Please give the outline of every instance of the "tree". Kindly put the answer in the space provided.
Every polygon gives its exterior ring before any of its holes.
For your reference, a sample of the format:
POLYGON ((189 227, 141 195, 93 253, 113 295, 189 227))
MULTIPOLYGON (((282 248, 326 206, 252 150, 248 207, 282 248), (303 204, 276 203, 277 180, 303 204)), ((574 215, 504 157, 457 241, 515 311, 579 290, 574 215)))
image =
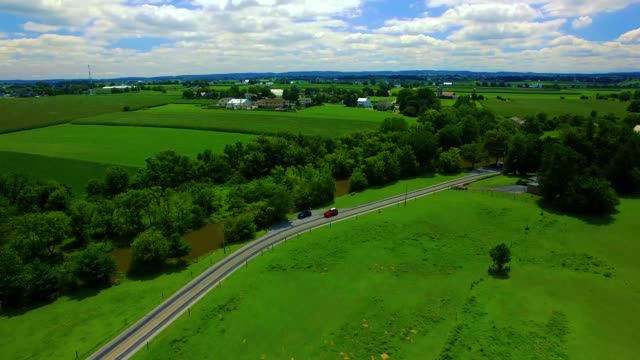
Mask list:
POLYGON ((133 262, 142 265, 162 265, 169 256, 171 244, 161 232, 155 229, 148 229, 135 238, 131 246, 133 262))
POLYGON ((125 168, 120 166, 115 166, 107 168, 105 176, 104 187, 104 195, 111 197, 127 191, 129 184, 129 174, 125 168))
POLYGON ((16 306, 23 303, 28 292, 34 276, 32 267, 24 264, 17 252, 12 248, 8 246, 0 246, 0 301, 2 306, 16 306))
POLYGON ((455 125, 448 125, 437 132, 437 136, 439 145, 443 150, 447 150, 454 147, 459 147, 462 145, 462 141, 460 137, 461 133, 460 128, 455 125))
POLYGON ((461 160, 460 149, 456 148, 452 148, 447 151, 441 153, 439 159, 439 163, 441 171, 445 173, 456 173, 460 171, 462 166, 460 164, 461 160))
POLYGON ((72 232, 77 242, 81 244, 85 244, 89 242, 93 233, 93 229, 92 227, 94 215, 96 211, 96 204, 82 200, 78 200, 71 204, 69 213, 72 232))
POLYGON ((186 156, 180 155, 171 149, 157 154, 152 158, 146 159, 146 166, 143 170, 143 182, 144 187, 160 186, 164 188, 177 187, 188 181, 193 180, 194 176, 194 170, 192 160, 186 156))
POLYGON ((501 243, 490 250, 490 255, 493 261, 493 265, 489 269, 489 273, 493 275, 500 276, 507 276, 510 271, 510 267, 505 265, 510 262, 511 258, 511 250, 505 243, 501 243))
POLYGON ((183 236, 177 233, 173 233, 168 239, 170 244, 169 249, 168 257, 173 258, 178 258, 183 257, 189 255, 191 251, 191 247, 186 241, 183 236))
POLYGON ((584 177, 573 179, 568 185, 567 193, 561 198, 561 202, 568 210, 579 213, 583 213, 595 215, 602 215, 609 214, 615 211, 615 207, 619 204, 619 200, 608 181, 599 177, 591 176, 582 176, 584 177))
POLYGON ((44 209, 48 211, 67 211, 68 208, 71 201, 71 195, 69 190, 65 187, 61 186, 49 194, 49 195, 45 204, 44 209))
POLYGON ((474 142, 473 143, 462 145, 460 149, 462 158, 470 163, 472 168, 475 168, 476 164, 486 159, 488 156, 481 143, 474 142))
POLYGON ((70 221, 68 216, 61 212, 49 212, 47 213, 38 213, 25 215, 17 219, 16 234, 14 238, 14 245, 23 259, 36 259, 51 260, 57 248, 71 234, 70 221))
POLYGON ((628 112, 636 113, 640 113, 640 100, 633 100, 630 104, 627 109, 628 112))
POLYGON ((500 158, 505 156, 508 148, 509 133, 502 130, 490 130, 485 133, 484 140, 484 146, 487 151, 489 155, 496 158, 496 165, 500 158))
POLYGON ((188 90, 184 90, 182 96, 185 99, 191 99, 195 98, 196 93, 195 95, 194 91, 187 89, 188 90))
POLYGON ((87 184, 86 189, 88 197, 95 197, 103 195, 105 186, 103 182, 101 180, 97 179, 90 179, 87 184))
POLYGON ((540 182, 540 189, 544 197, 548 200, 552 200, 567 193, 568 183, 573 180, 578 178, 583 171, 586 162, 584 157, 572 149, 562 144, 556 143, 552 143, 544 147, 542 158, 542 164, 538 175, 540 182))
POLYGON ((389 118, 385 118, 382 123, 380 127, 381 132, 385 133, 394 132, 402 132, 408 130, 408 125, 406 119, 399 117, 393 117, 389 118))
POLYGON ((237 243, 252 239, 255 235, 256 230, 256 226, 254 222, 253 216, 244 214, 232 219, 230 219, 225 221, 224 230, 225 242, 228 244, 237 243))
POLYGON ((116 262, 114 257, 109 253, 110 247, 103 243, 94 243, 88 245, 85 249, 75 254, 72 260, 72 273, 78 278, 87 286, 98 286, 108 284, 111 276, 116 269, 116 262))
POLYGON ((369 184, 368 183, 367 178, 364 172, 360 169, 356 169, 352 174, 349 179, 350 192, 353 192, 363 190, 367 188, 369 184))

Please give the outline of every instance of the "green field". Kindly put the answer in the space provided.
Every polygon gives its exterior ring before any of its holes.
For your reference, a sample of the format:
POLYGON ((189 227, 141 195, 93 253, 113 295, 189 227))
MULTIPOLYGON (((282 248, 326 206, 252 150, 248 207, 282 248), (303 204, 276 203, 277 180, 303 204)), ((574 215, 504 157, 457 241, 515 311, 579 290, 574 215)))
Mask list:
MULTIPOLYGON (((0 315, 0 345, 3 359, 19 360, 24 359, 76 359, 76 350, 80 358, 86 358, 101 345, 105 344, 156 306, 162 301, 208 267, 223 258, 223 252, 218 250, 179 271, 158 275, 155 279, 133 280, 128 279, 108 289, 94 293, 89 292, 59 298, 54 303, 30 310, 24 313, 4 314, 0 315)), ((234 245, 227 248, 235 251, 241 245, 234 245)))
MULTIPOLYGON (((11 173, 24 174, 36 180, 46 181, 53 180, 70 186, 76 195, 84 195, 86 192, 86 185, 90 179, 103 179, 107 168, 111 165, 87 161, 58 158, 38 155, 0 151, 0 173, 7 174, 11 173)), ((133 168, 129 168, 131 174, 136 170, 133 168)))
POLYGON ((531 195, 509 195, 478 191, 448 191, 410 202, 406 209, 401 206, 388 208, 356 219, 337 223, 290 240, 241 269, 203 299, 134 357, 140 359, 227 359, 381 359, 384 353, 391 359, 635 359, 640 348, 637 335, 640 330, 640 268, 636 258, 640 245, 635 241, 640 200, 621 200, 620 211, 609 225, 541 211, 531 195), (501 242, 509 243, 513 252, 511 279, 501 280, 487 276, 489 248, 501 242))
POLYGON ((253 135, 204 131, 136 127, 102 126, 77 125, 65 124, 50 127, 0 135, 0 151, 5 151, 95 162, 105 164, 115 164, 138 167, 143 166, 146 159, 163 150, 174 150, 183 155, 193 156, 207 149, 211 149, 215 152, 222 153, 225 145, 239 141, 244 142, 249 141, 253 135))
POLYGON ((129 106, 132 110, 144 107, 161 105, 180 100, 179 96, 157 92, 141 92, 137 93, 92 96, 84 95, 70 95, 33 98, 18 98, 0 99, 0 133, 29 129, 68 122, 75 119, 96 115, 123 111, 124 106, 129 106))
POLYGON ((265 133, 270 134, 284 131, 309 135, 318 135, 334 137, 363 130, 377 129, 379 125, 386 117, 399 116, 389 112, 380 112, 366 109, 350 108, 334 105, 326 105, 293 112, 205 109, 198 105, 171 104, 165 106, 133 112, 108 114, 77 120, 73 124, 114 125, 123 125, 204 130, 258 134, 265 133))
POLYGON ((589 116, 592 110, 596 111, 601 115, 605 115, 611 113, 619 117, 625 117, 628 103, 616 101, 588 99, 590 100, 571 99, 567 98, 563 100, 558 98, 552 99, 532 95, 531 97, 523 98, 509 96, 513 100, 504 101, 493 99, 482 101, 483 106, 493 110, 498 114, 506 117, 534 115, 541 112, 544 112, 551 117, 566 114, 589 116))

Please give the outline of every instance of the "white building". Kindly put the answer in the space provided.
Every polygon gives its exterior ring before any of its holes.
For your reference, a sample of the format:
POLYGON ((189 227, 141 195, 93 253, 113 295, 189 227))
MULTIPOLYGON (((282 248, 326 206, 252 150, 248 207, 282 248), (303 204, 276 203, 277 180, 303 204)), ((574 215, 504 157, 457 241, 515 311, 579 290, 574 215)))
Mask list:
POLYGON ((272 94, 273 94, 277 97, 282 97, 284 90, 282 89, 272 89, 270 90, 272 94))
POLYGON ((246 99, 233 99, 229 101, 228 100, 226 107, 228 109, 244 109, 251 108, 253 104, 254 103, 250 100, 246 99))
POLYGON ((640 133, 640 125, 636 125, 634 128, 634 130, 636 133, 640 133))
POLYGON ((372 106, 371 100, 368 98, 358 98, 357 101, 357 107, 367 108, 371 108, 372 106))

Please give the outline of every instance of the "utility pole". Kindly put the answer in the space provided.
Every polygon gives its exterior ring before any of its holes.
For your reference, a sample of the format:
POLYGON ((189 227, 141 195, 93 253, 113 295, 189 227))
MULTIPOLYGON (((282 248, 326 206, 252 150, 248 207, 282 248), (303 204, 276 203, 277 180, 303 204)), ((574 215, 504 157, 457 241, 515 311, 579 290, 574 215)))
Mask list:
POLYGON ((404 207, 406 208, 407 203, 408 189, 408 185, 407 183, 405 190, 405 196, 404 207))

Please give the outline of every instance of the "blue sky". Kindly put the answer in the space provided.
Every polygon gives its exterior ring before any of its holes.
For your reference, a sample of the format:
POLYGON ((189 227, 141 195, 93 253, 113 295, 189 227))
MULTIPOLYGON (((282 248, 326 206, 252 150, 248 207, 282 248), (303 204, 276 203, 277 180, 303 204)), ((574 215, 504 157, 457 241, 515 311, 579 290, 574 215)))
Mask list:
POLYGON ((418 69, 494 71, 584 72, 640 71, 640 0, 496 0, 158 0, 0 0, 0 79, 82 78, 86 76, 86 65, 91 64, 96 78, 239 72, 321 70, 403 70, 418 69))

